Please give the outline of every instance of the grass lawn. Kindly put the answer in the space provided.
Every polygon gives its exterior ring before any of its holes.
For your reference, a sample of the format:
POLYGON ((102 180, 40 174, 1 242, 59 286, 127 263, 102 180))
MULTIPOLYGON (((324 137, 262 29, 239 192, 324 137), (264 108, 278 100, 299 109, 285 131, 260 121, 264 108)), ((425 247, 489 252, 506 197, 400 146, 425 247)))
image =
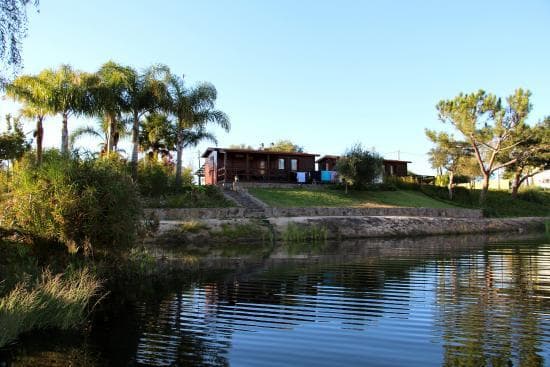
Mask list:
POLYGON ((448 208, 455 207, 451 204, 434 199, 418 191, 409 190, 387 191, 349 191, 348 195, 344 192, 339 190, 297 188, 295 189, 280 189, 250 188, 249 192, 270 206, 279 207, 391 207, 393 206, 412 207, 448 208))

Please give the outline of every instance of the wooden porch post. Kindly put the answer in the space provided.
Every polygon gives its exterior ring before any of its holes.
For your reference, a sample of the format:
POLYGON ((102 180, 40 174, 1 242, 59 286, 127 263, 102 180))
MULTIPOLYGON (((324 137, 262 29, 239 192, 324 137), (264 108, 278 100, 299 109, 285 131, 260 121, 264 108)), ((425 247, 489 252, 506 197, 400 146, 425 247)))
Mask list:
POLYGON ((267 154, 267 181, 270 181, 270 154, 267 154))
POLYGON ((223 163, 224 171, 223 169, 224 173, 224 186, 227 180, 227 170, 226 166, 227 156, 227 152, 224 152, 224 165, 223 163))
POLYGON ((249 153, 246 153, 246 172, 245 170, 246 174, 246 177, 247 181, 250 181, 250 177, 249 162, 249 153))

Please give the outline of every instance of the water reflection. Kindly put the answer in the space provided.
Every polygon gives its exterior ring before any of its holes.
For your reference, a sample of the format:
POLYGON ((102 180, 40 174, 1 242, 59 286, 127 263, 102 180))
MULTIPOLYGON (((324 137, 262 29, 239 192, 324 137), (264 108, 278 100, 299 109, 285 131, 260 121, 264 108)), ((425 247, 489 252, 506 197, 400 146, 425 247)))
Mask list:
MULTIPOLYGON (((151 365, 162 366, 289 365, 482 366, 542 366, 549 363, 550 343, 550 245, 521 239, 521 243, 502 243, 502 238, 463 236, 399 240, 376 240, 320 244, 223 247, 181 247, 158 250, 168 269, 180 266, 196 270, 185 281, 156 290, 157 299, 137 299, 123 317, 111 317, 105 323, 96 322, 90 339, 82 341, 83 349, 90 351, 95 365, 151 365)), ((13 353, 12 366, 30 365, 24 358, 36 358, 39 352, 22 342, 23 347, 13 353)), ((66 344, 60 341, 55 347, 62 350, 66 344)), ((48 352, 50 347, 43 347, 40 353, 48 352)))

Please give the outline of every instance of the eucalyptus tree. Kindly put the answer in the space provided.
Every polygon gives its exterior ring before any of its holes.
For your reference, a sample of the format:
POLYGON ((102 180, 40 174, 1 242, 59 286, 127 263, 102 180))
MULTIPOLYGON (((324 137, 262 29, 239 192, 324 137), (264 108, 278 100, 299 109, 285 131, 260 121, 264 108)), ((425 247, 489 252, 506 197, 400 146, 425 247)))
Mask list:
MULTIPOLYGON (((21 56, 20 52, 22 40, 26 36, 27 16, 27 5, 31 4, 37 8, 39 0, 0 0, 0 64, 2 64, 0 71, 11 68, 13 72, 19 69, 21 62, 21 56), (2 67, 5 65, 7 68, 2 67)), ((5 77, 0 73, 0 87, 4 87, 5 77)))
POLYGON ((128 88, 127 93, 129 114, 132 122, 132 152, 131 156, 132 178, 137 179, 137 173, 138 153, 140 141, 139 136, 140 123, 141 119, 144 115, 160 108, 161 106, 166 105, 167 97, 167 83, 170 77, 170 72, 168 67, 164 65, 155 65, 146 69, 143 73, 138 73, 135 69, 128 68, 128 88))
POLYGON ((51 106, 49 101, 50 93, 50 88, 47 81, 35 75, 23 75, 18 77, 12 82, 6 86, 6 95, 23 104, 20 112, 23 117, 36 120, 36 125, 34 135, 36 139, 36 157, 38 165, 42 162, 43 142, 44 131, 43 124, 45 117, 51 113, 51 106))
POLYGON ((61 149, 62 154, 67 154, 69 149, 68 118, 72 115, 77 115, 87 110, 86 99, 86 89, 82 79, 86 77, 83 72, 74 69, 69 65, 65 64, 56 69, 46 69, 41 72, 38 77, 47 81, 48 91, 49 96, 48 101, 51 111, 56 114, 60 114, 62 118, 61 149))
POLYGON ((222 128, 228 132, 230 128, 230 122, 228 116, 221 111, 214 108, 217 95, 216 87, 209 83, 201 83, 191 88, 187 88, 184 84, 184 79, 177 76, 172 76, 169 82, 170 102, 168 110, 175 116, 176 140, 176 176, 175 181, 176 185, 181 185, 181 178, 183 154, 183 150, 186 144, 186 134, 193 130, 205 132, 205 127, 209 124, 214 124, 222 128))
POLYGON ((518 89, 506 99, 507 106, 503 106, 501 99, 482 90, 469 94, 460 94, 452 100, 441 100, 436 107, 440 120, 445 123, 449 123, 462 134, 463 138, 470 144, 480 168, 480 173, 483 178, 483 182, 480 200, 481 205, 485 202, 489 184, 489 180, 492 173, 499 169, 515 163, 517 159, 500 160, 504 153, 521 143, 514 138, 520 131, 531 108, 529 100, 531 93, 522 89, 518 89))

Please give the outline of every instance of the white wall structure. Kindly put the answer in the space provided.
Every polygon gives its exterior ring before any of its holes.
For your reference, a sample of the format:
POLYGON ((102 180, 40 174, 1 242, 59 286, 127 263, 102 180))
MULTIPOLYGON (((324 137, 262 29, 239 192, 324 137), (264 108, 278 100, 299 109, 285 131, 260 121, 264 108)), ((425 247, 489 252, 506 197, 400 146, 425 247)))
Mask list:
POLYGON ((546 189, 550 189, 550 170, 545 170, 533 176, 532 179, 534 186, 546 189))

